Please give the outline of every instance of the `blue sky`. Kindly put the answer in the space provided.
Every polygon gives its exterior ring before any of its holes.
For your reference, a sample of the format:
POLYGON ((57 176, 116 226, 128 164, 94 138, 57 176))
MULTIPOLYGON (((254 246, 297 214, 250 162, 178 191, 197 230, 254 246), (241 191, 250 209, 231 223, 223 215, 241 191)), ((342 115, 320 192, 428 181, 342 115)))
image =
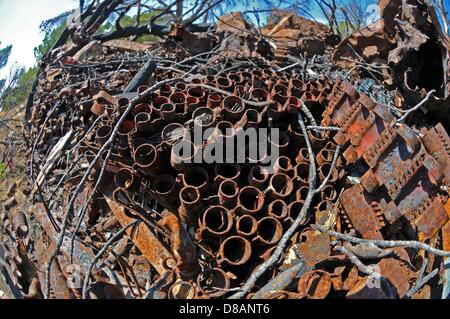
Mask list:
MULTIPOLYGON (((40 44, 44 36, 39 30, 39 26, 42 21, 56 16, 61 13, 75 8, 78 4, 78 0, 0 0, 0 46, 3 47, 9 44, 13 45, 11 56, 7 67, 0 71, 0 78, 6 75, 13 62, 15 62, 26 67, 32 67, 35 63, 33 48, 40 44)), ((249 7, 245 8, 239 6, 232 9, 234 10, 250 10, 254 7, 258 7, 260 0, 250 0, 249 7)), ((317 7, 312 7, 312 14, 316 16, 320 15, 319 11, 317 7)), ((450 4, 450 0, 444 0, 445 4, 450 4)))

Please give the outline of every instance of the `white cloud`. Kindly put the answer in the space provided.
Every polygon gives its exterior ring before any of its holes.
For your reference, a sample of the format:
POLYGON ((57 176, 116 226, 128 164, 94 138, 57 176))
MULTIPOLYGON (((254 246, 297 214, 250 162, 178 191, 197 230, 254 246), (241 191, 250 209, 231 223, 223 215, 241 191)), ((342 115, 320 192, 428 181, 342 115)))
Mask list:
POLYGON ((28 68, 35 64, 34 52, 34 48, 40 44, 44 38, 44 34, 40 32, 39 26, 42 21, 56 16, 61 13, 74 8, 77 6, 78 1, 70 0, 16 0, 12 1, 8 0, 0 0, 0 37, 1 47, 11 44, 13 45, 11 54, 7 66, 0 71, 0 77, 5 76, 14 62, 28 68))

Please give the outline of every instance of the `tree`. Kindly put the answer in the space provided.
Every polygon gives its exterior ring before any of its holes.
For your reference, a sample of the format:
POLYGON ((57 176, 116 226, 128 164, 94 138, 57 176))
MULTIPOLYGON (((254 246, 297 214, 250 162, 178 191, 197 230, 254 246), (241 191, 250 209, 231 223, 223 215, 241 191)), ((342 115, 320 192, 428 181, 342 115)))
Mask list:
POLYGON ((374 0, 350 0, 344 5, 340 6, 340 10, 344 17, 347 28, 348 33, 356 31, 366 26, 370 23, 369 18, 374 15, 374 11, 370 9, 370 5, 377 2, 374 0))
MULTIPOLYGON (((12 45, 9 45, 2 49, 0 49, 0 69, 1 69, 6 66, 7 63, 10 55, 11 53, 12 45)), ((0 43, 1 45, 1 41, 0 43)))
POLYGON ((56 25, 51 29, 46 29, 48 30, 45 34, 43 42, 38 46, 34 49, 34 54, 37 61, 40 61, 44 56, 54 45, 60 36, 66 26, 63 20, 62 22, 61 20, 60 25, 56 25))

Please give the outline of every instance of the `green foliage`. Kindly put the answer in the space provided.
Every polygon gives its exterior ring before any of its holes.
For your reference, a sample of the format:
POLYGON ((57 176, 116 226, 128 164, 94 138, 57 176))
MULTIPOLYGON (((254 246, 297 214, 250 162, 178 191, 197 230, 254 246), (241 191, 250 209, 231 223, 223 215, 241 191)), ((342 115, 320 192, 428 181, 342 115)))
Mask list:
POLYGON ((8 167, 8 165, 7 164, 2 162, 1 164, 0 162, 0 180, 5 180, 6 178, 6 171, 8 167))
MULTIPOLYGON (((8 92, 3 92, 4 96, 0 96, 1 106, 2 110, 8 110, 24 102, 25 102, 32 87, 33 83, 38 71, 38 67, 36 66, 27 70, 21 69, 14 87, 8 92)), ((59 26, 54 27, 46 33, 43 42, 39 46, 34 49, 34 54, 37 61, 39 61, 53 46, 65 28, 65 24, 61 22, 59 26)), ((0 81, 0 92, 2 86, 1 79, 0 81)), ((0 57, 2 52, 0 49, 0 57)))
POLYGON ((4 67, 7 63, 11 52, 12 46, 13 45, 9 45, 2 49, 0 49, 0 69, 4 67))
MULTIPOLYGON (((131 16, 129 15, 124 15, 120 20, 120 25, 124 28, 129 27, 136 26, 136 15, 131 16)), ((109 20, 99 27, 96 34, 101 34, 109 32, 115 31, 116 29, 115 23, 109 20)), ((139 26, 141 26, 149 23, 150 20, 155 16, 161 12, 156 10, 151 12, 147 12, 143 14, 141 14, 139 22, 139 26)), ((145 35, 137 38, 136 41, 141 43, 146 42, 154 42, 158 41, 159 37, 152 35, 145 35)), ((163 24, 168 22, 167 18, 161 18, 154 22, 159 24, 163 24)))
POLYGON ((38 68, 34 67, 22 72, 22 74, 17 82, 16 86, 14 88, 8 96, 6 96, 2 104, 2 110, 8 110, 22 103, 27 99, 28 95, 31 90, 34 80, 37 74, 38 68))
POLYGON ((63 31, 65 27, 65 23, 62 23, 62 24, 56 27, 49 32, 45 34, 45 36, 43 41, 39 46, 34 49, 34 54, 37 61, 38 61, 51 49, 58 39, 63 31))

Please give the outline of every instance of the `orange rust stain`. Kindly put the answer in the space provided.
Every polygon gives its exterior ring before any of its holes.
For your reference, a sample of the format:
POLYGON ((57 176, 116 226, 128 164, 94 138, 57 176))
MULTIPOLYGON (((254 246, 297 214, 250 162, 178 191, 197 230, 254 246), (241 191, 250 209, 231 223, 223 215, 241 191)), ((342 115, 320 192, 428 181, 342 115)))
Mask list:
MULTIPOLYGON (((174 259, 170 253, 161 243, 144 223, 140 223, 136 229, 131 228, 126 231, 128 235, 151 264, 158 272, 161 276, 167 269, 164 265, 167 259, 174 259)), ((126 215, 123 207, 110 199, 107 199, 108 204, 112 211, 122 226, 125 226, 134 220, 126 215)))

